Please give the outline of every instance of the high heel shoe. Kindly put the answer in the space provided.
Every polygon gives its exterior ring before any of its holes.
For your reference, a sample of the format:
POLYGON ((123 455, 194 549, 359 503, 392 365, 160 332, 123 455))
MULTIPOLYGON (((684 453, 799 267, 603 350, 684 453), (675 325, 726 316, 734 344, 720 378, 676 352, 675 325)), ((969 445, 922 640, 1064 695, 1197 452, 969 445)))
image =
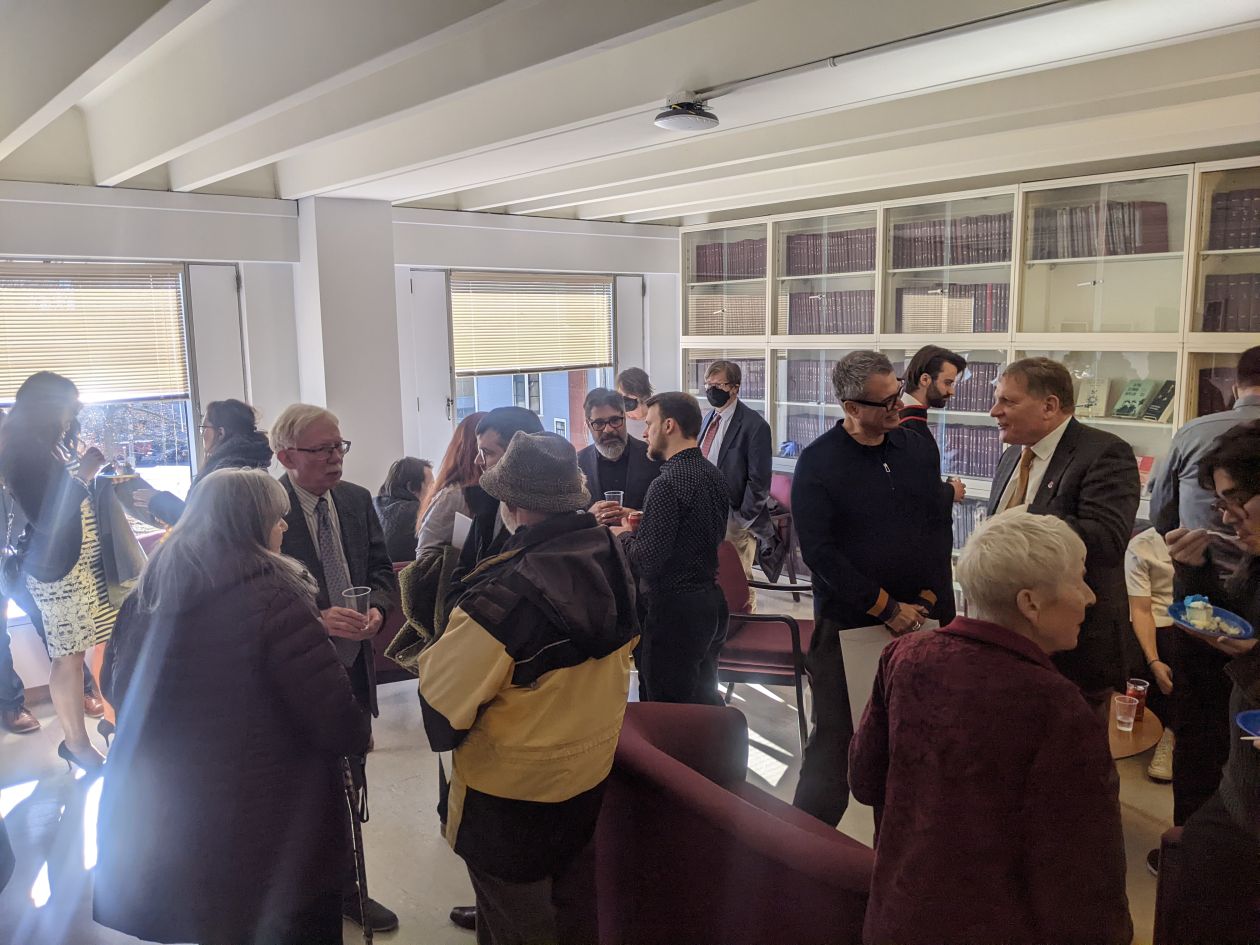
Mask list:
POLYGON ((97 731, 103 738, 108 749, 111 738, 115 733, 116 729, 115 724, 104 718, 97 723, 97 731))
POLYGON ((72 770, 72 765, 77 765, 86 772, 91 773, 100 770, 104 765, 104 759, 94 753, 90 756, 84 757, 76 754, 69 749, 64 740, 59 743, 57 751, 58 756, 67 763, 68 771, 72 770))

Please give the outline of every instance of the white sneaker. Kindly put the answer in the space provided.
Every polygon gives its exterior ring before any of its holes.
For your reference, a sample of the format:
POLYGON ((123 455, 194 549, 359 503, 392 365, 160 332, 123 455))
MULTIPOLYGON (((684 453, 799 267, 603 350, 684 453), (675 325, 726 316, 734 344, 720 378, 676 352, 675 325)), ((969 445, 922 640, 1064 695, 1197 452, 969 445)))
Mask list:
POLYGON ((1174 733, 1166 727, 1162 736, 1155 747, 1153 755, 1147 769, 1147 776, 1155 781, 1164 783, 1171 782, 1173 777, 1173 761, 1174 733))

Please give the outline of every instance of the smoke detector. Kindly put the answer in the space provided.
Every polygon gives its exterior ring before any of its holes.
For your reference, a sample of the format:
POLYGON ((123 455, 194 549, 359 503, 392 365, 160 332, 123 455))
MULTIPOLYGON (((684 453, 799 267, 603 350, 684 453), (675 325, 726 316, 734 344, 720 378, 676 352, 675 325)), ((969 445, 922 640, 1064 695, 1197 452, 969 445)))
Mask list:
POLYGON ((654 123, 657 127, 674 131, 697 131, 716 127, 719 123, 717 116, 705 107, 707 102, 700 100, 692 92, 682 92, 671 97, 667 102, 666 108, 655 116, 654 123))

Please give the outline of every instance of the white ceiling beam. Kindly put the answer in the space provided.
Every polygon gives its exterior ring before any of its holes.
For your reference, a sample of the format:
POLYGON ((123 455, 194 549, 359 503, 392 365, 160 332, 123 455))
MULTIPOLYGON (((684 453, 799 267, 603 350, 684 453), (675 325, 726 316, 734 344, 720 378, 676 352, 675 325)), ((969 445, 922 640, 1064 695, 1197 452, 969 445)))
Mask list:
POLYGON ((0 160, 8 156, 76 104, 87 93, 205 4, 208 0, 120 0, 85 4, 79 0, 6 0, 0 4, 0 130, 0 160))
MULTIPOLYGON (((938 30, 1031 5, 1010 0, 962 0, 925 7, 920 0, 888 0, 876 5, 857 0, 762 0, 573 61, 471 90, 455 102, 428 109, 297 154, 279 162, 278 175, 282 197, 345 191, 419 169, 421 180, 430 167, 532 138, 553 136, 574 127, 598 125, 625 114, 644 113, 659 107, 671 92, 709 86, 903 38, 908 31, 938 30)), ((430 190, 411 179, 355 193, 399 201, 430 190)))
POLYGON ((118 80, 84 100, 97 183, 112 186, 244 126, 262 119, 410 54, 410 48, 494 5, 496 0, 370 0, 253 0, 213 7, 196 30, 153 51, 118 80))
POLYGON ((704 183, 715 178, 843 157, 868 141, 916 128, 1005 116, 1019 124, 1056 119, 1040 114, 1046 109, 1085 104, 1109 112, 1142 105, 1127 102, 1131 95, 1183 88, 1186 97, 1203 97, 1202 84, 1225 77, 1260 73, 1260 59, 1251 54, 1260 47, 1260 28, 1221 35, 1178 46, 1167 46, 1122 56, 1085 62, 1046 72, 1032 73, 773 124, 696 137, 670 147, 632 153, 456 193, 460 209, 480 211, 506 209, 508 213, 552 214, 575 205, 645 193, 664 187, 704 183), (1149 77, 1159 76, 1159 84, 1153 87, 1149 77))
POLYGON ((888 187, 920 185, 1055 165, 1093 162, 1253 142, 1258 130, 1254 116, 1260 113, 1260 91, 1202 102, 958 139, 943 147, 940 142, 873 153, 777 173, 772 180, 731 180, 700 188, 666 206, 658 200, 627 201, 618 217, 625 222, 646 223, 773 203, 832 196, 842 205, 844 195, 888 187))
POLYGON ((537 0, 529 3, 503 3, 449 32, 447 40, 414 56, 351 82, 172 160, 170 167, 173 190, 193 190, 294 154, 304 146, 362 128, 503 76, 588 53, 592 48, 625 41, 751 0, 638 0, 634 3, 587 0, 537 0))

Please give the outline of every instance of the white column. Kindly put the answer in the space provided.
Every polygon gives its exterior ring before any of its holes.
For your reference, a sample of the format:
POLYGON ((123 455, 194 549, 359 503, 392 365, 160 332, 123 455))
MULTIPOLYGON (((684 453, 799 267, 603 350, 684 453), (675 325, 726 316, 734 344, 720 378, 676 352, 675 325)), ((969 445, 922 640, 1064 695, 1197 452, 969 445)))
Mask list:
POLYGON ((325 405, 340 418, 343 435, 355 444, 346 461, 346 478, 375 491, 391 464, 404 453, 398 350, 399 340, 395 293, 392 207, 386 202, 327 198, 306 198, 299 202, 300 261, 295 276, 296 321, 299 383, 303 401, 325 405))

